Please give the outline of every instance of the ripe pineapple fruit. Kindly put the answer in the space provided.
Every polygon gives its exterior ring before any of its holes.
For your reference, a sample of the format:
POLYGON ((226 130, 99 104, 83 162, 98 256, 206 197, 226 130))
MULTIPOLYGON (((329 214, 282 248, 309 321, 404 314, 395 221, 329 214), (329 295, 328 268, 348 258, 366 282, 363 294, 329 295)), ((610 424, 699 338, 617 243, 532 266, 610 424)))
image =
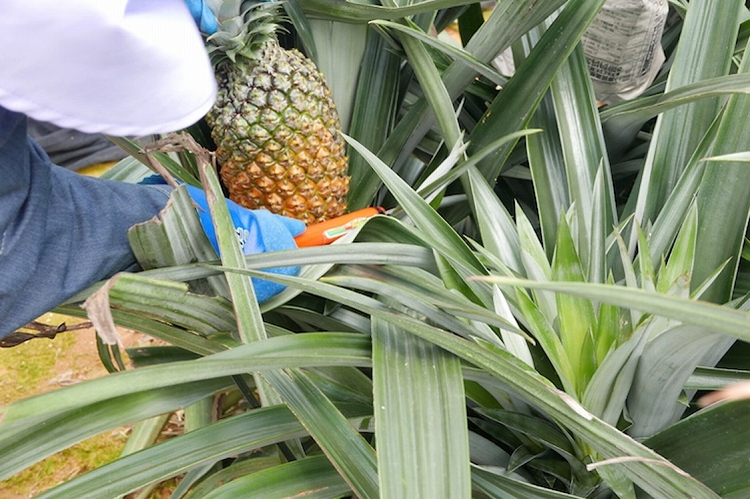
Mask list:
POLYGON ((271 3, 236 0, 224 0, 219 11, 219 31, 207 39, 207 44, 216 72, 219 88, 216 104, 206 117, 217 151, 221 179, 228 190, 230 199, 249 209, 265 208, 272 212, 302 220, 309 225, 342 215, 345 211, 349 179, 347 175, 348 159, 345 153, 345 143, 338 133, 341 127, 336 108, 323 76, 312 62, 296 50, 286 50, 279 45, 276 37, 278 6, 271 3))

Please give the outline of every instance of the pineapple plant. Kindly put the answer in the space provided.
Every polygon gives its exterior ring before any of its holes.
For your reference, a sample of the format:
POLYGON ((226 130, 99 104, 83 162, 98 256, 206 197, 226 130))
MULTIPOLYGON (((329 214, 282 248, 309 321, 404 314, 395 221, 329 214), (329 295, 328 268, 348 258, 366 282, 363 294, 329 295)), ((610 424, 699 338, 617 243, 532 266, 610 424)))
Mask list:
POLYGON ((309 224, 324 221, 341 215, 345 212, 349 178, 347 174, 348 161, 343 140, 339 134, 341 127, 336 107, 324 77, 313 62, 296 49, 287 50, 280 45, 276 35, 279 19, 279 5, 274 2, 267 3, 230 0, 222 3, 218 13, 219 30, 207 39, 207 44, 216 72, 219 88, 216 104, 206 117, 216 147, 221 178, 232 200, 249 209, 265 208, 275 213, 300 219, 309 224))
MULTIPOLYGON (((673 62, 648 94, 621 105, 597 108, 579 40, 604 0, 501 1, 485 22, 478 1, 452 0, 429 2, 297 0, 293 2, 309 19, 332 21, 336 30, 377 25, 368 36, 348 136, 352 158, 350 208, 375 202, 394 209, 389 217, 371 218, 351 242, 243 257, 228 250, 237 239, 224 236, 223 266, 168 261, 161 268, 120 276, 105 287, 113 321, 171 343, 127 352, 137 368, 0 407, 0 479, 84 438, 137 421, 126 456, 45 492, 43 498, 147 496, 151 485, 180 477, 173 498, 298 497, 609 498, 749 497, 750 480, 743 465, 750 457, 746 400, 700 409, 693 394, 750 376, 748 301, 750 253, 746 245, 750 171, 733 153, 747 150, 750 70, 743 0, 672 2, 684 17, 663 39, 673 62), (289 291, 261 308, 243 288, 246 275, 266 277, 288 285, 289 291), (187 432, 151 446, 164 413, 184 409, 187 432), (465 44, 462 52, 424 35, 449 25, 457 16, 465 44), (507 82, 485 64, 511 44, 518 64, 507 82), (231 292, 216 297, 185 280, 223 278, 231 292), (254 270, 300 263, 305 265, 300 277, 261 274, 254 270), (651 198, 671 178, 680 178, 665 204, 651 198), (269 386, 274 389, 259 409, 246 394, 269 386)), ((198 250, 200 229, 190 199, 178 188, 171 209, 142 245, 166 261, 198 250)), ((338 63, 347 44, 318 45, 338 63)), ((113 345, 101 354, 115 371, 119 353, 113 345)), ((59 311, 81 317, 78 296, 59 311)), ((212 190, 221 194, 213 170, 202 164, 212 190)), ((230 236, 233 228, 226 213, 215 224, 230 236)))

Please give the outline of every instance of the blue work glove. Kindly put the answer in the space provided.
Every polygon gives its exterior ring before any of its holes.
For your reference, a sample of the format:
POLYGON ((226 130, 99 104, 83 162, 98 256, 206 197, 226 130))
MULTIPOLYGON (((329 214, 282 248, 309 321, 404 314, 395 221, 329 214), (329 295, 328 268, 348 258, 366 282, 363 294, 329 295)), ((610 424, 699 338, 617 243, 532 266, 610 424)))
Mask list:
MULTIPOLYGON (((294 237, 304 232, 306 226, 302 221, 270 213, 266 210, 248 210, 230 200, 226 200, 227 204, 243 253, 247 255, 265 252, 296 248, 294 237)), ((216 235, 209 211, 204 190, 188 185, 187 189, 189 194, 198 207, 198 213, 202 226, 207 237, 218 254, 219 250, 216 235)), ((251 278, 258 302, 262 303, 284 290, 286 286, 257 278, 251 278)), ((297 275, 300 267, 279 267, 281 268, 264 269, 269 272, 285 275, 297 275)))
POLYGON ((216 16, 210 8, 206 4, 204 0, 184 0, 201 32, 207 35, 212 35, 218 30, 218 24, 216 16))

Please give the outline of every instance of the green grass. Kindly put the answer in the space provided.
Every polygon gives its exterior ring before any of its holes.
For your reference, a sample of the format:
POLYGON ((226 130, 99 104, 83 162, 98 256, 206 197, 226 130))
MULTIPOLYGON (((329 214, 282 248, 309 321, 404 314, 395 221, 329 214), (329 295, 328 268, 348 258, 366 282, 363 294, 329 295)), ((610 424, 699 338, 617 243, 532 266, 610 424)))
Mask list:
MULTIPOLYGON (((54 389, 59 386, 57 380, 67 375, 75 379, 82 375, 88 376, 93 369, 96 377, 101 366, 96 354, 80 347, 82 335, 91 335, 91 331, 75 331, 58 335, 54 340, 36 339, 8 349, 0 349, 0 391, 2 395, 1 403, 5 404, 54 389)), ((110 462, 118 457, 127 439, 125 430, 116 430, 90 438, 47 459, 0 483, 0 496, 7 499, 29 497, 84 472, 110 462)), ((50 323, 59 323, 62 319, 69 323, 76 321, 50 315, 43 318, 50 323)))
POLYGON ((127 433, 115 431, 93 437, 48 458, 40 462, 20 473, 0 483, 0 495, 7 499, 33 496, 60 483, 112 461, 118 457, 127 439, 127 433))
POLYGON ((53 340, 33 340, 11 348, 0 350, 0 389, 2 393, 2 403, 7 404, 20 399, 50 390, 53 387, 49 383, 56 375, 53 371, 59 359, 71 351, 76 339, 72 334, 60 334, 53 340))

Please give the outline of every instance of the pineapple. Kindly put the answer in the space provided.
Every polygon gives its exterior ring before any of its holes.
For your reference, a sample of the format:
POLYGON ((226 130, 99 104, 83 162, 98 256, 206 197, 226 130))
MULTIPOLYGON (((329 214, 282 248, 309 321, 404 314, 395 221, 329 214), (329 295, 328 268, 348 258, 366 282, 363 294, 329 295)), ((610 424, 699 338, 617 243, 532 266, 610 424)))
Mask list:
POLYGON ((309 225, 342 215, 345 211, 349 179, 347 175, 348 159, 345 153, 345 143, 339 134, 340 122, 331 94, 323 76, 312 62, 298 51, 283 49, 276 38, 278 4, 236 0, 227 0, 222 3, 219 13, 219 31, 207 39, 207 44, 216 72, 219 89, 216 104, 206 117, 213 139, 217 146, 217 160, 220 166, 220 176, 232 200, 249 209, 265 208, 272 212, 302 220, 309 225))

